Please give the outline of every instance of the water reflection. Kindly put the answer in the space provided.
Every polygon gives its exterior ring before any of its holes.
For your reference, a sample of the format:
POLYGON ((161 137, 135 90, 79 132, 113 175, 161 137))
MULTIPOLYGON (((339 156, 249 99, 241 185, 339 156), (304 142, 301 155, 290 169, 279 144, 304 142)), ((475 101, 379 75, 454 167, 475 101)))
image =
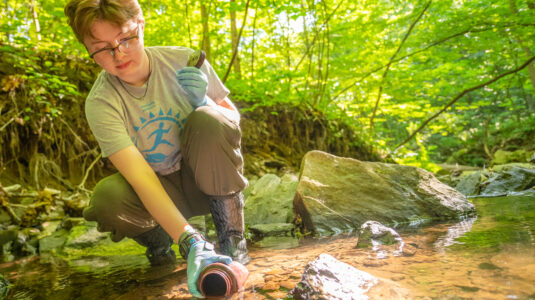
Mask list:
POLYGON ((151 268, 146 262, 146 258, 141 256, 90 257, 71 261, 66 261, 50 256, 44 256, 23 260, 13 263, 0 265, 0 270, 15 286, 10 294, 9 299, 112 299, 117 298, 131 290, 143 285, 156 285, 161 283, 162 279, 171 276, 175 276, 179 278, 185 277, 185 272, 169 267, 151 268))
POLYGON ((458 242, 455 240, 457 239, 465 234, 465 233, 470 232, 474 223, 477 219, 477 215, 463 220, 458 223, 452 225, 448 227, 446 234, 440 237, 435 241, 433 245, 438 253, 444 254, 446 248, 458 242))

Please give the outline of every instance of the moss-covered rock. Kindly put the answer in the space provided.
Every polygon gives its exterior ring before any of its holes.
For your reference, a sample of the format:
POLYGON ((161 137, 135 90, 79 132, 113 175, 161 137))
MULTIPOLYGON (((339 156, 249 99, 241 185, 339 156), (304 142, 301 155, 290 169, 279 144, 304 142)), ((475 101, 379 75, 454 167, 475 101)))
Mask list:
POLYGON ((494 157, 492 161, 491 160, 491 165, 499 165, 516 162, 521 163, 529 162, 528 161, 531 155, 531 153, 530 153, 525 150, 520 149, 512 152, 511 151, 499 150, 494 153, 494 157))
POLYGON ((319 151, 310 151, 303 159, 299 181, 294 202, 294 209, 299 219, 303 222, 305 229, 324 235, 354 230, 368 220, 375 220, 384 224, 409 223, 416 218, 421 219, 456 219, 463 215, 473 212, 475 207, 460 193, 454 189, 442 183, 431 173, 425 170, 415 167, 373 162, 365 162, 349 158, 342 158, 319 151))
POLYGON ((247 189, 244 194, 248 195, 245 201, 244 216, 245 214, 245 223, 250 226, 257 224, 284 223, 291 223, 294 218, 292 201, 294 197, 297 186, 297 176, 288 174, 280 178, 273 174, 266 174, 247 189))

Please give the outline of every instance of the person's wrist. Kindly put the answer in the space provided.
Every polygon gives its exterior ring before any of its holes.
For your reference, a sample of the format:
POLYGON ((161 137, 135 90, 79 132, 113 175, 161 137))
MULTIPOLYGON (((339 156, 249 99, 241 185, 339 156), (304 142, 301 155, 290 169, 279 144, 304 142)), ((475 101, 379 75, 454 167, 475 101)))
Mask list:
POLYGON ((188 224, 184 226, 184 231, 181 235, 179 239, 179 251, 183 259, 187 260, 190 251, 193 245, 197 243, 202 241, 206 241, 202 235, 190 225, 188 224))

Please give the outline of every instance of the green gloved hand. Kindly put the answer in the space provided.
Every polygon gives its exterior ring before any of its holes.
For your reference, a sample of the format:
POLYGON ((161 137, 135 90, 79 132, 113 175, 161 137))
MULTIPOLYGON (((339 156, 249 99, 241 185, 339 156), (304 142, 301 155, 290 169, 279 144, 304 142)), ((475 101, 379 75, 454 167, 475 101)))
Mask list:
POLYGON ((208 242, 196 231, 192 227, 188 225, 179 240, 179 249, 183 258, 187 259, 187 275, 188 283, 187 283, 189 292, 194 296, 200 298, 204 297, 197 288, 197 283, 199 275, 204 268, 209 265, 217 262, 229 265, 233 260, 228 256, 217 254, 214 250, 214 246, 208 242))

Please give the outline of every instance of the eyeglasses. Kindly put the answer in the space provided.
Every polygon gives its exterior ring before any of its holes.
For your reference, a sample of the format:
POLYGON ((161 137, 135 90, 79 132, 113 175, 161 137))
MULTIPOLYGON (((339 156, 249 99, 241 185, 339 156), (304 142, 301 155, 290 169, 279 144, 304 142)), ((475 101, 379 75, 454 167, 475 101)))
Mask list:
POLYGON ((103 59, 110 58, 114 58, 116 54, 116 51, 126 54, 135 49, 138 45, 140 36, 139 35, 140 25, 138 25, 136 35, 126 38, 121 40, 116 47, 106 47, 101 49, 94 52, 89 55, 90 58, 94 59, 95 57, 103 59))

